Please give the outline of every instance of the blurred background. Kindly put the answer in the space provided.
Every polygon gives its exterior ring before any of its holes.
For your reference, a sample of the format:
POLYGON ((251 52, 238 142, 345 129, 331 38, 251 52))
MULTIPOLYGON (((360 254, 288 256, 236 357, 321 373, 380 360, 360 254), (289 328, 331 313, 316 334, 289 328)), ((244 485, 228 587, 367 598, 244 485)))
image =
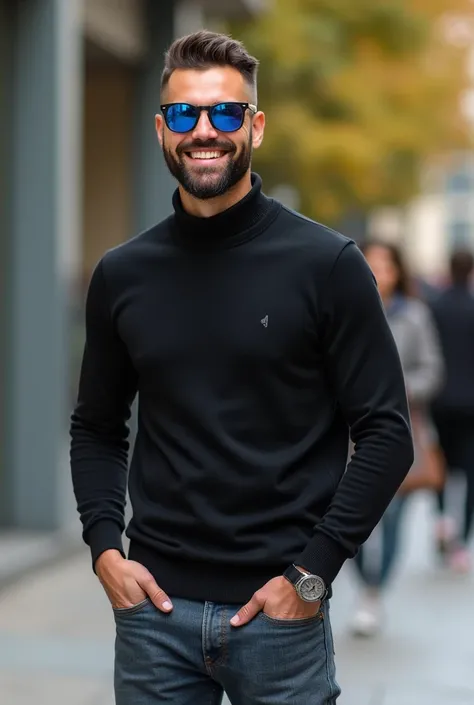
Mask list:
MULTIPOLYGON (((68 428, 84 341, 83 302, 92 269, 104 252, 170 214, 173 187, 153 132, 164 51, 175 37, 203 27, 233 33, 260 59, 259 106, 268 115, 264 146, 255 154, 254 169, 262 175, 265 191, 308 216, 337 228, 363 245, 373 239, 398 246, 427 305, 451 285, 449 263, 454 252, 474 250, 474 2, 468 0, 79 0, 0 0, 0 702, 4 705, 42 704, 107 705, 112 702, 113 621, 82 544, 69 473, 68 428)), ((356 639, 348 626, 359 599, 355 571, 348 565, 337 580, 332 610, 343 702, 349 705, 474 704, 473 584, 467 564, 457 572, 441 560, 435 493, 423 490, 412 495, 403 522, 399 565, 386 597, 386 627, 370 639, 356 639)), ((453 476, 452 506, 462 502, 467 470, 453 476)))

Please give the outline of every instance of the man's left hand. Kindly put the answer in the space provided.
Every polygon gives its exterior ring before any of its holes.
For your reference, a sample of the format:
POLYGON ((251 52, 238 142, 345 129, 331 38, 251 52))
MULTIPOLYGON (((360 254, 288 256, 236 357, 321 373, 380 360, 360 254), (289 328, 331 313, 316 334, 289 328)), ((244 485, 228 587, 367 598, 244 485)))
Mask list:
POLYGON ((248 623, 261 611, 271 618, 285 620, 309 618, 316 615, 320 608, 320 602, 307 603, 300 599, 292 585, 282 575, 272 579, 256 592, 247 604, 243 606, 231 620, 233 626, 242 626, 248 623))

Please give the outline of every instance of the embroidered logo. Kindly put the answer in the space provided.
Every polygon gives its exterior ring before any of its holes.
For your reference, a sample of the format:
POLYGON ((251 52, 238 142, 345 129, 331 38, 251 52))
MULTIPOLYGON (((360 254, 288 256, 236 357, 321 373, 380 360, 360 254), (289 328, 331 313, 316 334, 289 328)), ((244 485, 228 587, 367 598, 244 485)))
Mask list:
POLYGON ((267 314, 262 320, 261 318, 261 323, 266 329, 268 326, 268 322, 269 318, 267 314))

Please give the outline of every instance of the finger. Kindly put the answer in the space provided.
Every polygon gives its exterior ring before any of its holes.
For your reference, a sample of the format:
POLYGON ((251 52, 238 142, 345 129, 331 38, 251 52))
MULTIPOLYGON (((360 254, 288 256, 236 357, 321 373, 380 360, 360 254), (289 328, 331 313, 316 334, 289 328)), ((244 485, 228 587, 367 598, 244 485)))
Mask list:
POLYGON ((142 589, 145 591, 155 606, 161 611, 169 613, 173 608, 172 602, 168 596, 158 585, 151 574, 143 579, 137 581, 142 589))
POLYGON ((243 626, 249 622, 264 608, 265 601, 258 592, 253 595, 250 601, 239 610, 230 621, 233 626, 243 626))

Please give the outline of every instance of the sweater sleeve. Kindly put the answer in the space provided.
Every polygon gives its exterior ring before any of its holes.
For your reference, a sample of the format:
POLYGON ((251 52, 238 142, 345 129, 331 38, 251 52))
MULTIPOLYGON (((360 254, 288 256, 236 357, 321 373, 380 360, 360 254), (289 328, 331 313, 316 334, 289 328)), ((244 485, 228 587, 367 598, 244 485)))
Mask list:
POLYGON ((86 339, 81 369, 77 402, 71 418, 70 432, 71 436, 70 456, 73 485, 78 510, 83 527, 83 539, 90 546, 93 565, 102 552, 111 548, 118 549, 123 553, 122 539, 128 468, 129 431, 127 423, 131 414, 131 406, 136 393, 137 382, 135 373, 124 345, 113 326, 108 302, 103 262, 99 262, 93 274, 86 299, 86 339))
POLYGON ((334 580, 346 559, 354 556, 376 526, 413 463, 413 447, 406 393, 401 363, 373 276, 360 250, 351 242, 343 248, 329 278, 322 305, 321 322, 323 351, 329 383, 334 391, 337 403, 348 425, 355 450, 325 515, 315 528, 312 538, 295 562, 323 578, 328 586, 334 580))

